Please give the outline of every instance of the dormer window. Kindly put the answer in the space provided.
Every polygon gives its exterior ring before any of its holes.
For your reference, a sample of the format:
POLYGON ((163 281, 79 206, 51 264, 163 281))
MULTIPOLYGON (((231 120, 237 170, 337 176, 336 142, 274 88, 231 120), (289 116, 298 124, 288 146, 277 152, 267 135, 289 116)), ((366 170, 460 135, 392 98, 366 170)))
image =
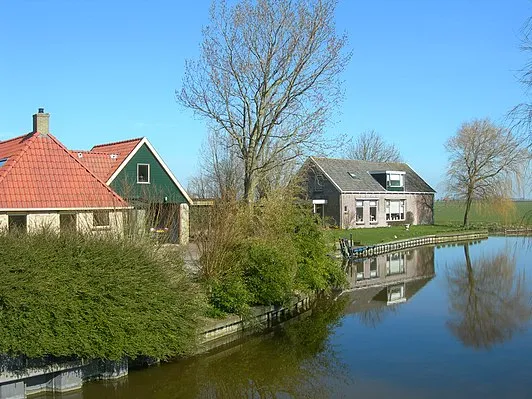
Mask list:
POLYGON ((387 171, 386 174, 386 189, 390 191, 404 191, 404 182, 405 172, 387 171))
POLYGON ((150 182, 150 165, 148 164, 139 164, 141 163, 137 164, 137 183, 142 184, 149 184, 150 182))
POLYGON ((4 158, 0 159, 0 167, 1 167, 7 162, 8 158, 4 158))

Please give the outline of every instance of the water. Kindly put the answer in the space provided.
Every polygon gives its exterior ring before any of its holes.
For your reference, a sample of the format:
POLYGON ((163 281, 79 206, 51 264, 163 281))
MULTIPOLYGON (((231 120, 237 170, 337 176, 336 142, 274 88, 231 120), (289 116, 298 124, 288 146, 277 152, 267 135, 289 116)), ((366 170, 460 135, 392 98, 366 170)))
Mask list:
POLYGON ((526 266, 531 264, 532 240, 521 237, 492 237, 484 241, 438 248, 425 247, 354 263, 347 270, 352 288, 335 301, 323 302, 300 320, 290 322, 280 329, 198 357, 130 373, 128 377, 115 382, 94 382, 86 384, 81 392, 52 396, 73 399, 138 398, 338 398, 473 398, 532 398, 532 280, 526 266))

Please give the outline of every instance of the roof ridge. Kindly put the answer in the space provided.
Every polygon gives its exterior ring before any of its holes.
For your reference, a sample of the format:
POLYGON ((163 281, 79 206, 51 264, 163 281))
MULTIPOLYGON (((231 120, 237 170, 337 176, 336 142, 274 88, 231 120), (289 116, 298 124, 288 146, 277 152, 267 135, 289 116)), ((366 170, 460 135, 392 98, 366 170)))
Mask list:
POLYGON ((29 133, 25 134, 27 135, 22 135, 9 140, 7 140, 3 142, 2 143, 24 137, 28 137, 27 141, 10 164, 7 169, 0 171, 4 173, 2 175, 0 172, 0 183, 1 183, 17 163, 35 140, 34 139, 37 132, 33 132, 29 133))
POLYGON ((109 143, 101 144, 94 145, 90 151, 92 151, 94 148, 101 147, 109 146, 119 144, 128 143, 126 142, 140 141, 146 137, 143 137, 145 136, 141 137, 130 139, 114 142, 109 143))
POLYGON ((87 167, 74 156, 61 142, 52 135, 48 134, 57 145, 59 145, 62 150, 77 163, 82 166, 85 170, 106 188, 108 192, 109 192, 121 202, 127 205, 127 202, 96 175, 92 170, 87 167))
POLYGON ((337 161, 358 162, 370 163, 383 164, 401 164, 408 165, 408 163, 407 162, 399 161, 374 161, 357 159, 347 158, 326 157, 322 156, 311 156, 309 157, 318 160, 328 160, 337 161))
POLYGON ((108 152, 97 151, 87 150, 68 150, 72 153, 82 153, 87 154, 104 155, 110 155, 110 153, 108 152))

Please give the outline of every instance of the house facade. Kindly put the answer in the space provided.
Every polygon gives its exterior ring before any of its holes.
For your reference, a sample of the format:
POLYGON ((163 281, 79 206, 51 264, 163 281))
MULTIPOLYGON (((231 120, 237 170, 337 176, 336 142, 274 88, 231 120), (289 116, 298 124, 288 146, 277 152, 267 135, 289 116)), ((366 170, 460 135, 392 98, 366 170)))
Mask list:
POLYGON ((314 211, 331 223, 342 228, 382 227, 394 224, 433 224, 433 207, 435 191, 412 169, 406 163, 381 163, 355 160, 309 157, 299 172, 304 182, 306 199, 312 200, 314 211))
POLYGON ((69 231, 111 232, 119 234, 123 231, 123 213, 131 208, 127 202, 81 163, 49 131, 49 114, 40 109, 33 117, 33 130, 27 134, 0 142, 0 219, 0 230, 19 230, 30 232, 45 228, 56 232, 69 231))
POLYGON ((88 151, 71 151, 78 160, 97 175, 110 187, 139 211, 144 213, 148 224, 155 234, 160 234, 166 241, 186 244, 189 239, 189 209, 192 201, 184 189, 146 137, 117 142, 97 145, 88 151))

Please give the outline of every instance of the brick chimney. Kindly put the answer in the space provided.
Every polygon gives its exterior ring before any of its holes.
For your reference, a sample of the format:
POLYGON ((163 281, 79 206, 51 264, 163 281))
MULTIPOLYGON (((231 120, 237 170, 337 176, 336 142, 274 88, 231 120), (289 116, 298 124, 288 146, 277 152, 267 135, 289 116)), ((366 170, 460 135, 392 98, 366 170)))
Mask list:
POLYGON ((33 132, 38 132, 42 135, 48 135, 49 133, 49 113, 45 113, 43 108, 39 108, 38 113, 33 115, 33 132))

